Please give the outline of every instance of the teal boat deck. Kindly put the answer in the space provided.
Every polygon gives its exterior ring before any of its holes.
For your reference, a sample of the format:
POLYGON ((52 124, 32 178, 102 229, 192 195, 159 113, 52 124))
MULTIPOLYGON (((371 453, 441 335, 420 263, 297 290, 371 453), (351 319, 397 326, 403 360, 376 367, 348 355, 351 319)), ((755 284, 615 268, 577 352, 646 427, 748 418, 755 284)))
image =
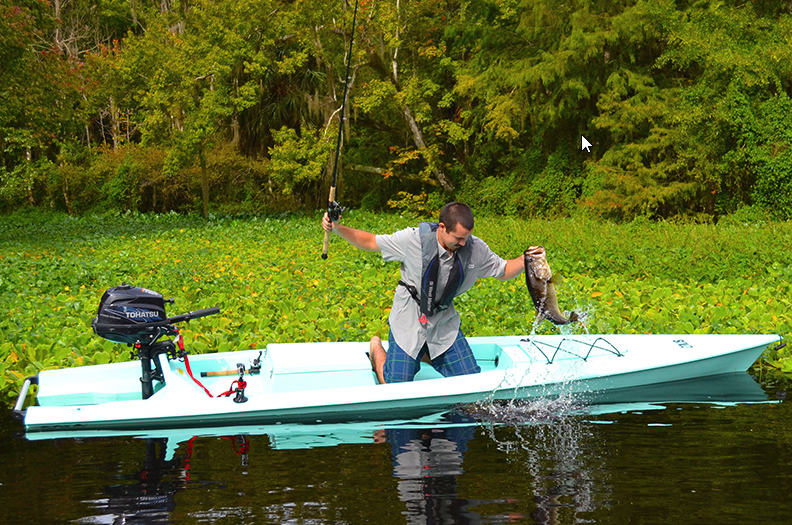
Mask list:
MULTIPOLYGON (((261 373, 246 376, 248 394, 265 394, 358 387, 376 385, 376 380, 367 355, 368 343, 333 343, 290 343, 269 345, 265 351, 256 350, 189 356, 190 367, 195 377, 215 396, 228 390, 237 376, 235 372, 239 362, 247 368, 253 360, 261 355, 261 373), (233 371, 231 375, 201 377, 201 372, 233 371)), ((37 398, 40 406, 92 405, 118 401, 141 400, 139 361, 41 372, 42 379, 37 398)), ((535 344, 514 338, 503 342, 492 342, 485 338, 479 341, 473 338, 470 345, 483 372, 515 368, 549 361, 553 348, 539 352, 535 344)), ((155 395, 167 385, 169 390, 178 390, 184 394, 206 396, 201 387, 190 378, 184 360, 170 360, 164 355, 160 357, 165 382, 154 381, 155 395)), ((423 363, 415 379, 420 382, 443 377, 428 363, 423 363)), ((579 360, 582 356, 565 352, 559 356, 552 356, 556 361, 579 360)), ((613 354, 599 352, 600 356, 613 354)))

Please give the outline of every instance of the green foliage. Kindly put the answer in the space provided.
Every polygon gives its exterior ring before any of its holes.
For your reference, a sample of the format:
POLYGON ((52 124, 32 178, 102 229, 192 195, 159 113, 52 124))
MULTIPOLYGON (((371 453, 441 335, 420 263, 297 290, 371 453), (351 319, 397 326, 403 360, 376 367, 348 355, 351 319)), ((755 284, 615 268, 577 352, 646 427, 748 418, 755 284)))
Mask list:
POLYGON ((312 210, 327 194, 327 164, 338 126, 344 125, 341 173, 344 203, 374 209, 416 207, 398 196, 442 195, 497 213, 533 216, 588 214, 628 222, 636 218, 714 221, 745 206, 756 206, 780 220, 790 218, 792 52, 788 40, 792 27, 790 7, 782 2, 685 2, 634 0, 610 2, 526 0, 464 0, 452 4, 430 1, 361 3, 354 29, 350 4, 320 0, 282 3, 269 0, 199 0, 155 5, 136 2, 25 2, 0 6, 0 96, 0 212, 33 205, 80 214, 102 207, 145 211, 243 209, 312 210), (343 88, 350 87, 345 121, 339 122, 343 88), (591 152, 579 151, 581 133, 595 145, 591 152), (348 85, 345 77, 347 57, 352 63, 348 85))
POLYGON ((792 219, 792 100, 783 92, 760 106, 757 122, 757 136, 751 141, 750 158, 757 173, 751 196, 754 203, 768 210, 777 218, 785 220, 792 219))
POLYGON ((113 150, 97 152, 89 161, 86 171, 88 179, 98 186, 99 202, 96 209, 106 211, 145 211, 143 204, 144 191, 148 191, 152 199, 147 201, 162 199, 163 187, 162 175, 164 160, 164 151, 154 148, 131 144, 113 150))
POLYGON ((41 160, 27 162, 20 164, 10 171, 0 166, 0 179, 2 183, 0 187, 0 197, 8 203, 21 202, 27 201, 31 205, 37 205, 47 181, 53 173, 52 163, 46 159, 41 160))
MULTIPOLYGON (((106 341, 93 334, 90 325, 103 291, 125 281, 177 298, 169 314, 220 305, 222 313, 188 323, 183 329, 190 351, 203 352, 258 348, 272 342, 361 340, 385 333, 399 265, 384 263, 377 253, 362 252, 339 240, 333 241, 328 262, 319 259, 323 237, 318 213, 307 217, 237 219, 229 216, 211 219, 174 214, 70 217, 62 214, 27 210, 0 219, 0 399, 14 399, 24 378, 46 369, 127 360, 129 348, 106 341)), ((562 309, 584 309, 588 314, 587 331, 595 333, 777 333, 789 339, 792 334, 792 254, 786 249, 792 242, 791 224, 758 220, 756 213, 743 211, 745 221, 719 225, 658 223, 642 220, 619 226, 580 218, 547 221, 477 216, 476 233, 505 258, 517 257, 529 245, 545 245, 553 271, 566 278, 557 290, 562 309)), ((535 313, 521 277, 510 282, 486 279, 456 301, 468 336, 557 332, 548 322, 534 328, 535 313)), ((416 217, 348 212, 343 219, 346 224, 380 234, 416 224, 416 217)), ((759 365, 766 374, 790 374, 790 350, 768 351, 759 365)))
POLYGON ((738 5, 703 3, 681 13, 667 5, 657 12, 656 23, 666 43, 649 67, 639 73, 629 69, 609 78, 607 94, 597 102, 602 113, 593 120, 598 127, 611 133, 613 144, 597 163, 592 163, 592 171, 601 183, 584 203, 604 217, 627 219, 640 215, 652 217, 689 216, 715 216, 752 202, 776 211, 779 217, 787 217, 782 209, 788 173, 784 153, 790 145, 788 130, 791 120, 786 93, 790 88, 790 51, 786 42, 792 23, 789 13, 772 19, 757 15, 752 4, 738 5))
POLYGON ((529 156, 522 158, 516 170, 507 176, 489 176, 481 180, 471 177, 466 180, 460 192, 460 200, 472 203, 475 209, 490 214, 516 216, 527 218, 548 218, 558 216, 567 216, 575 212, 582 189, 581 184, 582 178, 575 172, 578 168, 569 161, 569 152, 559 151, 548 157, 544 167, 537 168, 538 160, 529 156))
POLYGON ((396 197, 388 201, 388 205, 391 209, 396 210, 402 213, 407 213, 419 217, 428 219, 437 220, 440 211, 446 203, 441 194, 437 193, 430 194, 424 193, 416 195, 405 192, 399 192, 396 197))
MULTIPOLYGON (((210 184, 214 207, 221 212, 230 213, 250 212, 255 213, 267 210, 284 210, 293 209, 291 203, 280 204, 284 199, 279 195, 275 195, 264 189, 268 186, 268 162, 264 159, 254 159, 244 156, 233 145, 221 143, 206 154, 207 167, 210 177, 210 184)), ((193 180, 198 180, 197 175, 193 180)), ((196 205, 195 210, 199 209, 196 205)))
POLYGON ((309 185, 314 185, 318 182, 322 181, 327 160, 332 150, 332 142, 323 137, 320 130, 305 130, 300 137, 293 129, 285 127, 272 133, 276 144, 270 150, 270 174, 281 192, 287 195, 295 194, 309 185))

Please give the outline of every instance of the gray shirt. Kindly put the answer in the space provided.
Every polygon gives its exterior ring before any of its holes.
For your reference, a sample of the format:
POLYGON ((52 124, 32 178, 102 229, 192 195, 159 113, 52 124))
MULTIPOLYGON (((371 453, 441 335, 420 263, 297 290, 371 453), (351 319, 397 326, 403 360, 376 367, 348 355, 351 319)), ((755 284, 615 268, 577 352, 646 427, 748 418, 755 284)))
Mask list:
MULTIPOLYGON (((420 311, 419 306, 404 286, 397 286, 389 319, 390 329, 397 344, 408 354, 415 359, 425 343, 428 344, 430 358, 433 359, 442 354, 454 343, 462 321, 453 304, 447 309, 427 318, 428 322, 423 325, 419 322, 420 311)), ((401 261, 401 279, 420 290, 420 285, 422 270, 422 252, 418 228, 407 228, 388 235, 376 235, 376 241, 385 261, 401 261)), ((478 238, 471 236, 468 242, 472 242, 472 253, 457 295, 460 295, 472 287, 477 279, 487 277, 499 277, 505 274, 506 261, 493 252, 486 243, 478 238)), ((441 295, 450 272, 453 256, 440 245, 438 240, 438 252, 440 256, 437 296, 441 295)))

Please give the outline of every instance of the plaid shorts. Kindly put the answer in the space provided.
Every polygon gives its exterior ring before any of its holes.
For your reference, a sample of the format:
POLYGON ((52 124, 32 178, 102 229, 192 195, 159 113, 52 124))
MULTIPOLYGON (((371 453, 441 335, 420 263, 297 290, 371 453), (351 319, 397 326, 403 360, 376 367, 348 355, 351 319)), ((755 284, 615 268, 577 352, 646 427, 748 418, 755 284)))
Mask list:
MULTIPOLYGON (((454 343, 444 353, 432 360, 432 366, 445 377, 479 373, 481 370, 476 361, 472 350, 460 328, 454 343)), ((424 354, 428 353, 428 345, 425 343, 415 360, 396 344, 391 329, 389 336, 389 346, 383 372, 386 383, 391 383, 412 381, 421 367, 421 360, 424 354)))

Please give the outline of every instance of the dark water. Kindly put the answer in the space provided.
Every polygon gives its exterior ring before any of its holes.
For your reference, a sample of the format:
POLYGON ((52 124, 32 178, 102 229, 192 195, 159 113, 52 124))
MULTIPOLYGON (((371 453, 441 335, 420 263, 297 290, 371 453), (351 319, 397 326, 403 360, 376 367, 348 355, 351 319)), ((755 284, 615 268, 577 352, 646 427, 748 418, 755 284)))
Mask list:
POLYGON ((215 523, 220 524, 293 523, 298 524, 357 523, 526 523, 561 524, 591 523, 724 524, 792 523, 792 409, 784 391, 760 386, 746 374, 722 383, 688 383, 663 392, 634 392, 629 406, 626 399, 565 399, 516 404, 467 407, 446 418, 426 421, 318 426, 253 427, 189 431, 171 435, 50 438, 34 441, 18 437, 21 425, 5 417, 0 434, 0 523, 215 523), (653 406, 647 401, 671 401, 653 406))

